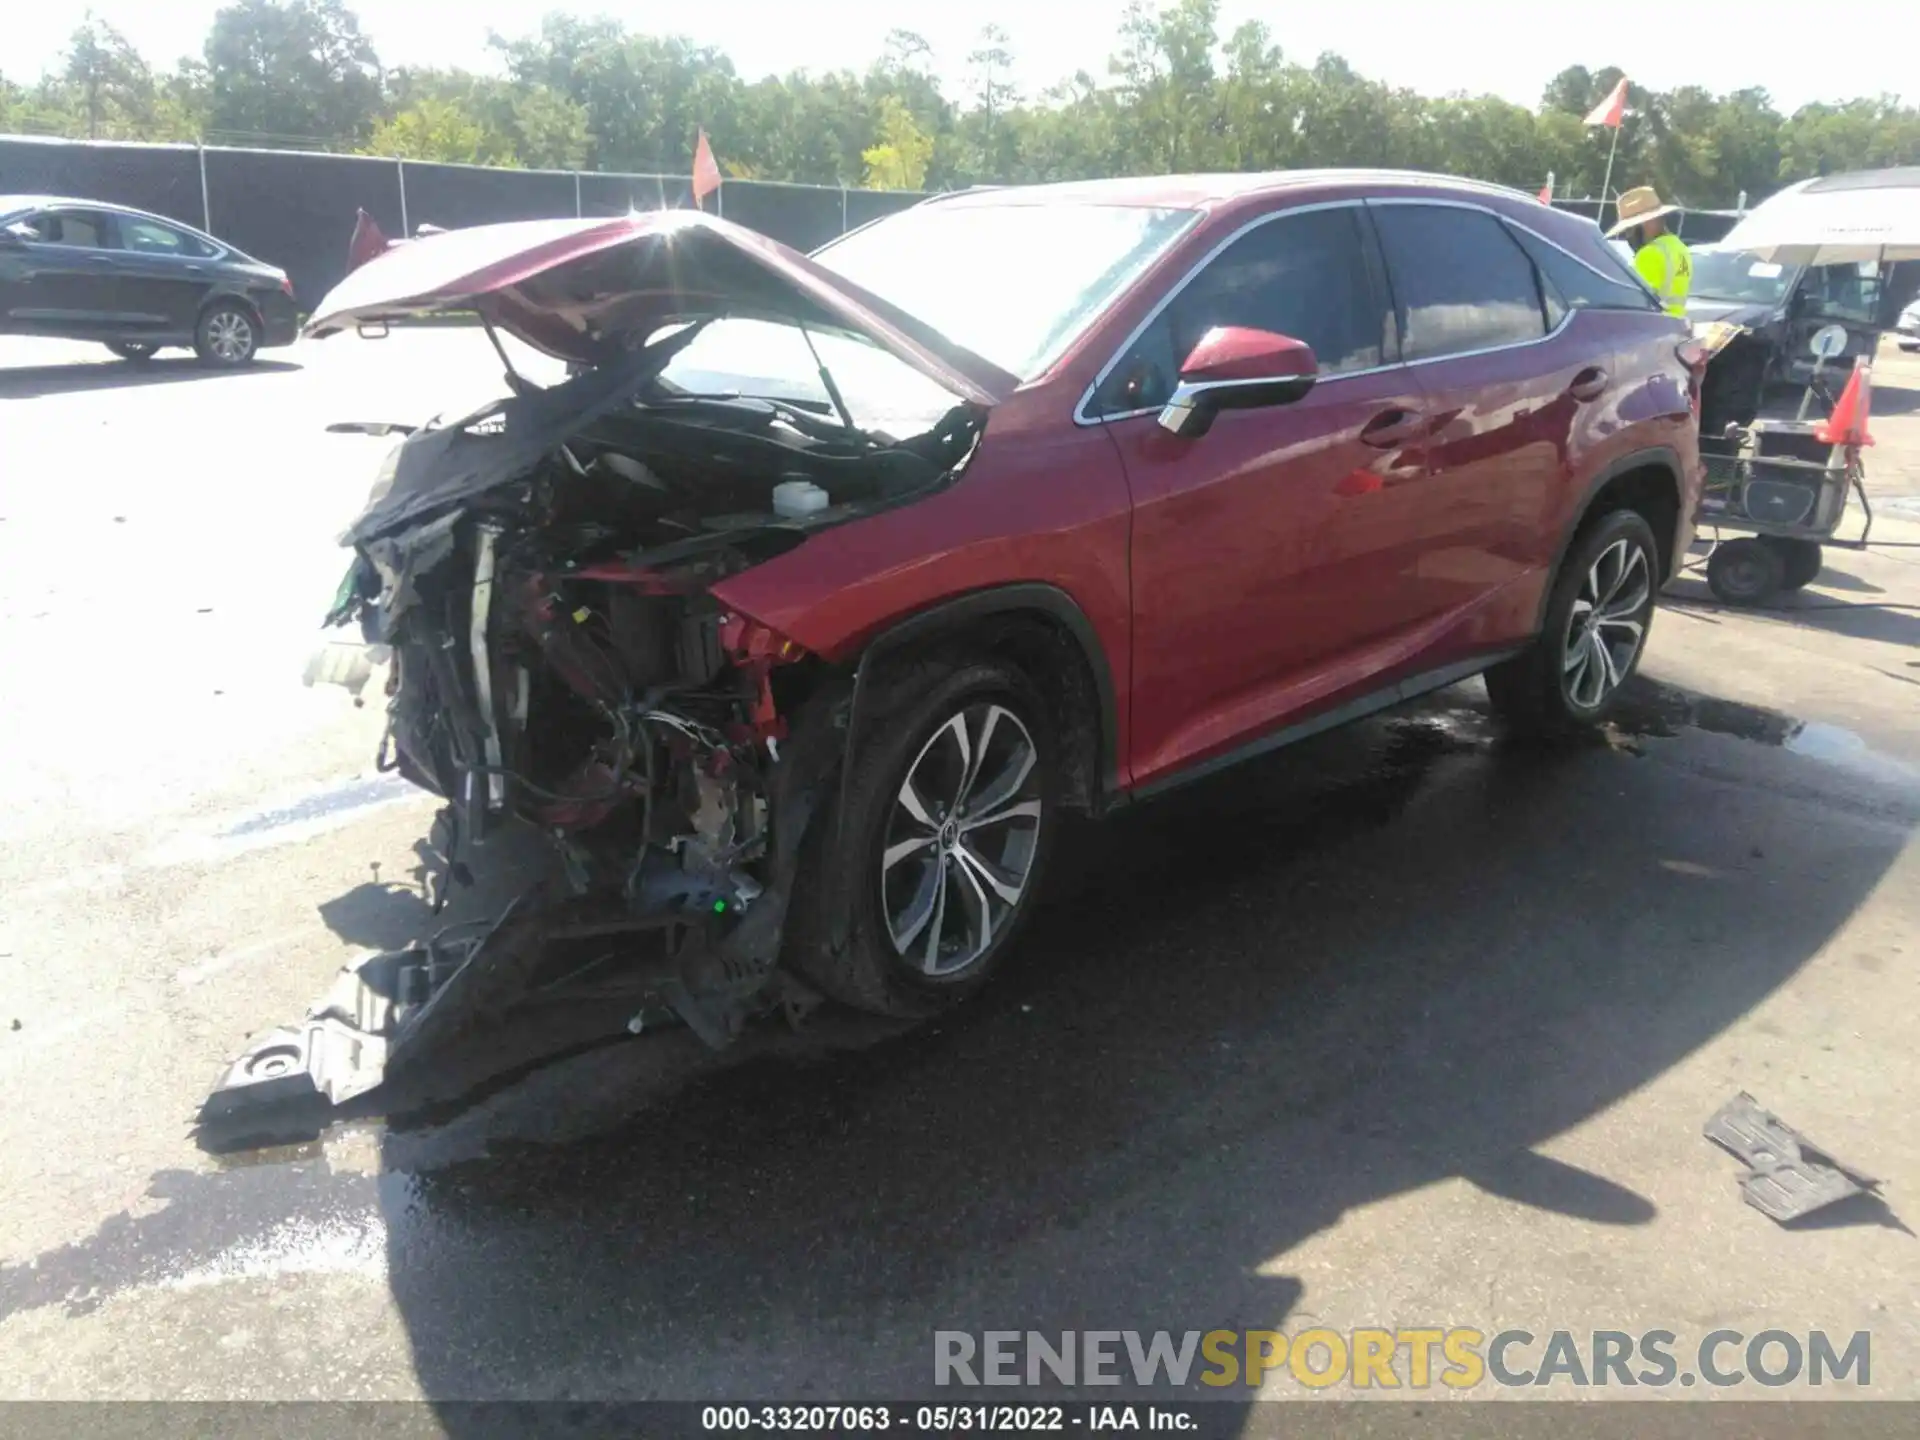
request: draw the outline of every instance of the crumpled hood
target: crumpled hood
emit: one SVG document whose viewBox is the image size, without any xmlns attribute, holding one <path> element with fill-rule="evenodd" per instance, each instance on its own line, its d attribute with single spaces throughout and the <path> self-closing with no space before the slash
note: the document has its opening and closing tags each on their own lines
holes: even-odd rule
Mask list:
<svg viewBox="0 0 1920 1440">
<path fill-rule="evenodd" d="M 927 325 L 776 241 L 696 211 L 666 210 L 606 219 L 525 221 L 452 230 L 393 247 L 356 269 L 318 304 L 304 334 L 319 338 L 352 326 L 451 310 L 471 310 L 546 354 L 587 366 L 601 365 L 633 352 L 665 325 L 733 315 L 795 322 L 865 338 L 963 399 L 987 407 L 1015 390 L 1019 378 L 951 341 Z"/>
<path fill-rule="evenodd" d="M 677 346 L 671 340 L 659 347 L 657 357 L 629 356 L 624 364 L 598 367 L 563 384 L 503 398 L 454 423 L 420 430 L 403 439 L 390 453 L 379 482 L 363 512 L 340 538 L 344 545 L 362 545 L 373 537 L 416 524 L 447 504 L 471 499 L 513 479 L 585 425 L 629 402 L 634 389 L 663 364 Z"/>
</svg>

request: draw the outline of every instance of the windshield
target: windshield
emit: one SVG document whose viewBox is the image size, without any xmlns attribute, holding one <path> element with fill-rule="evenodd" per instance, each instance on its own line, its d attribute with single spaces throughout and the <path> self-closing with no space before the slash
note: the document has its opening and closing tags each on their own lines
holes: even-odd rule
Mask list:
<svg viewBox="0 0 1920 1440">
<path fill-rule="evenodd" d="M 804 333 L 795 325 L 744 318 L 725 318 L 709 323 L 660 373 L 671 388 L 696 395 L 745 396 L 787 400 L 827 415 L 833 412 L 832 400 L 819 373 L 825 365 L 857 427 L 901 438 L 923 433 L 956 404 L 954 397 L 932 380 L 865 340 L 826 330 Z"/>
<path fill-rule="evenodd" d="M 1790 268 L 1780 263 L 1766 261 L 1749 252 L 1696 247 L 1692 250 L 1693 268 L 1690 295 L 1700 298 L 1772 305 L 1784 299 L 1792 279 Z"/>
<path fill-rule="evenodd" d="M 935 204 L 912 208 L 858 231 L 815 254 L 813 259 L 929 324 L 953 341 L 1025 380 L 1044 372 L 1076 336 L 1197 218 L 1195 212 L 1174 209 L 1058 203 Z"/>
</svg>

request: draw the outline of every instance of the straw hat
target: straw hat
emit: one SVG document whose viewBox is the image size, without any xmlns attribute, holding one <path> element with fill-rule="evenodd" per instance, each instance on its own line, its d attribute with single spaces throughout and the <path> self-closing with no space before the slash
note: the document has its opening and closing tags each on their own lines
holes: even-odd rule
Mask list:
<svg viewBox="0 0 1920 1440">
<path fill-rule="evenodd" d="M 1654 188 L 1649 185 L 1628 189 L 1620 195 L 1617 207 L 1617 223 L 1606 232 L 1609 237 L 1616 237 L 1633 227 L 1649 220 L 1678 212 L 1681 207 L 1663 204 Z"/>
</svg>

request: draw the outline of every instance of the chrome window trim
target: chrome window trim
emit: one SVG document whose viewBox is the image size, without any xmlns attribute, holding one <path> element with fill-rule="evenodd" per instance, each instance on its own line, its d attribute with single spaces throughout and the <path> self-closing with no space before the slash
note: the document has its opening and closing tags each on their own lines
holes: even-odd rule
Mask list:
<svg viewBox="0 0 1920 1440">
<path fill-rule="evenodd" d="M 1086 411 L 1096 391 L 1162 312 L 1208 264 L 1244 235 L 1264 224 L 1291 215 L 1349 207 L 1416 205 L 1471 210 L 1487 215 L 1497 223 L 1517 225 L 1602 279 L 1619 283 L 1548 237 L 1489 206 L 1461 200 L 1407 196 L 1318 202 L 1274 211 L 1252 219 L 1231 233 L 1196 263 L 1135 328 L 1083 393 L 1073 415 L 1075 424 L 1085 427 L 1161 413 L 1163 405 L 1091 417 Z M 1569 326 L 1580 310 L 1569 305 L 1560 322 L 1540 336 L 1525 340 L 1380 365 L 1321 377 L 1314 388 L 1397 369 L 1406 369 L 1527 348 L 1554 340 Z M 1382 265 L 1388 264 L 1382 250 Z"/>
</svg>

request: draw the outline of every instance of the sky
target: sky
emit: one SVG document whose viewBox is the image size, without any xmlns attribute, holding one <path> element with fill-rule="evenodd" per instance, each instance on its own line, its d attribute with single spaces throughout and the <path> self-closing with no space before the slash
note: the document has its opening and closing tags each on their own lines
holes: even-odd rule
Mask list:
<svg viewBox="0 0 1920 1440">
<path fill-rule="evenodd" d="M 1784 111 L 1811 101 L 1890 93 L 1920 104 L 1920 73 L 1911 39 L 1913 0 L 1855 0 L 1825 8 L 1778 0 L 1702 0 L 1650 7 L 1611 0 L 1574 7 L 1512 0 L 1221 0 L 1221 34 L 1247 19 L 1263 19 L 1288 57 L 1305 62 L 1332 49 L 1367 76 L 1428 93 L 1489 93 L 1534 106 L 1551 76 L 1570 64 L 1619 65 L 1637 82 L 1659 90 L 1690 83 L 1718 92 L 1760 84 Z M 613 15 L 636 29 L 677 34 L 724 49 L 747 78 L 794 69 L 863 68 L 878 56 L 890 27 L 913 28 L 928 39 L 949 94 L 963 93 L 967 55 L 984 23 L 999 23 L 1009 33 L 1020 88 L 1036 92 L 1082 68 L 1102 77 L 1125 0 L 979 0 L 967 6 L 948 0 L 709 0 L 703 4 L 629 0 L 349 0 L 385 64 L 490 67 L 487 33 L 525 34 L 549 8 Z M 197 53 L 221 0 L 36 0 L 11 8 L 0 47 L 0 75 L 27 80 L 55 61 L 88 9 L 123 32 L 157 65 Z"/>
</svg>

